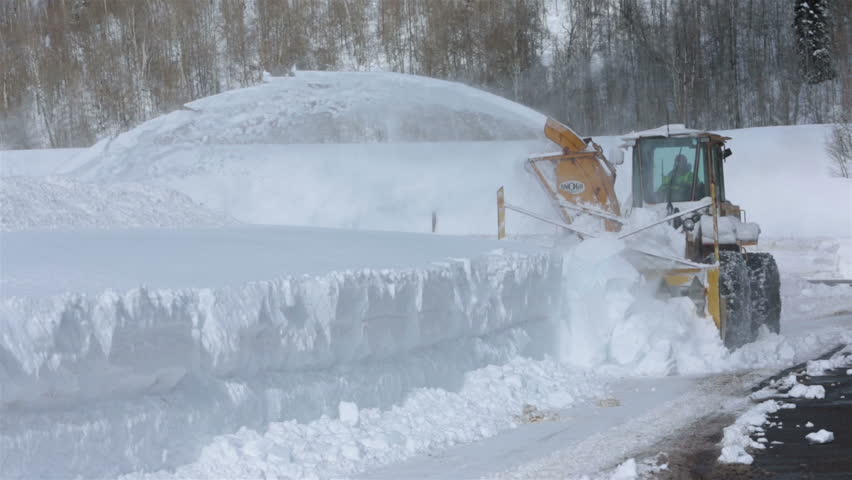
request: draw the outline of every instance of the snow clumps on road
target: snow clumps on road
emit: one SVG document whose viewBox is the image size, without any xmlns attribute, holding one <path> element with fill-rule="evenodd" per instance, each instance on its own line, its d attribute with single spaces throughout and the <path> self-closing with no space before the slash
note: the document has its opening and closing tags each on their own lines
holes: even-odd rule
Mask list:
<svg viewBox="0 0 852 480">
<path fill-rule="evenodd" d="M 819 431 L 810 433 L 806 435 L 806 438 L 810 444 L 823 444 L 832 442 L 834 440 L 834 436 L 833 432 L 828 431 L 824 429 L 820 429 Z"/>
<path fill-rule="evenodd" d="M 794 404 L 783 403 L 773 400 L 767 400 L 752 407 L 739 417 L 733 425 L 726 427 L 723 431 L 722 447 L 721 454 L 718 460 L 723 463 L 732 463 L 749 464 L 753 463 L 753 457 L 746 452 L 746 448 L 751 448 L 762 450 L 766 448 L 762 443 L 752 439 L 750 435 L 762 436 L 764 431 L 762 425 L 766 424 L 768 414 L 774 413 L 781 409 L 788 408 L 795 408 Z"/>
<path fill-rule="evenodd" d="M 602 238 L 592 241 L 584 241 L 566 253 L 563 260 L 563 290 L 562 307 L 558 329 L 560 358 L 568 363 L 583 367 L 606 365 L 621 372 L 643 375 L 660 375 L 709 372 L 724 369 L 727 352 L 712 321 L 698 314 L 692 301 L 684 297 L 665 300 L 654 299 L 653 282 L 647 282 L 633 265 L 621 255 L 625 248 L 624 242 L 612 238 Z"/>
</svg>

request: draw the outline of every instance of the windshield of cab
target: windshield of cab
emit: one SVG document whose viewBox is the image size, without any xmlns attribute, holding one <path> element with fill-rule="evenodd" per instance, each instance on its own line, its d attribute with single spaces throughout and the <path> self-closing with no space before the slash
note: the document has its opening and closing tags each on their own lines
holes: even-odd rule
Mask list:
<svg viewBox="0 0 852 480">
<path fill-rule="evenodd" d="M 643 196 L 646 203 L 656 203 L 679 202 L 696 200 L 707 196 L 706 165 L 704 144 L 699 142 L 697 138 L 662 138 L 658 139 L 645 139 L 640 142 L 640 153 Z"/>
</svg>

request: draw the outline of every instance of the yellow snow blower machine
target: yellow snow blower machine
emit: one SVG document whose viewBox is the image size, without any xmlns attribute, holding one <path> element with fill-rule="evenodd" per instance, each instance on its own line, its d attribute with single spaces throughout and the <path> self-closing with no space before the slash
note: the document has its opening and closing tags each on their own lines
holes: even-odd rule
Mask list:
<svg viewBox="0 0 852 480">
<path fill-rule="evenodd" d="M 659 280 L 659 294 L 666 296 L 690 296 L 699 310 L 712 316 L 727 347 L 735 348 L 754 340 L 762 325 L 776 333 L 780 331 L 780 280 L 776 262 L 769 253 L 746 252 L 746 247 L 756 246 L 760 230 L 757 224 L 747 222 L 744 210 L 726 199 L 723 166 L 732 151 L 724 145 L 730 138 L 711 132 L 689 129 L 682 125 L 670 125 L 625 136 L 621 145 L 613 149 L 608 160 L 600 147 L 589 138 L 583 138 L 558 121 L 547 119 L 544 134 L 563 149 L 559 153 L 529 158 L 527 168 L 543 187 L 560 219 L 555 219 L 507 202 L 502 187 L 498 192 L 498 237 L 505 238 L 505 210 L 511 210 L 557 226 L 586 239 L 609 232 L 628 242 L 639 234 L 665 222 L 683 234 L 682 253 L 663 252 L 638 242 L 629 243 L 625 254 L 647 277 Z M 632 157 L 631 198 L 627 205 L 620 204 L 615 192 L 616 166 L 623 164 L 626 152 Z M 631 215 L 644 211 L 643 219 L 654 218 L 652 222 L 637 226 Z"/>
</svg>

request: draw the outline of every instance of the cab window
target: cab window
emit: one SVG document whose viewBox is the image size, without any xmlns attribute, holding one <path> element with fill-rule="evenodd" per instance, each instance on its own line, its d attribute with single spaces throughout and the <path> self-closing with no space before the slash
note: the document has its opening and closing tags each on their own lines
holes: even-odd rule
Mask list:
<svg viewBox="0 0 852 480">
<path fill-rule="evenodd" d="M 695 138 L 661 138 L 643 140 L 640 145 L 643 196 L 646 203 L 660 203 L 689 201 L 693 199 L 693 187 L 696 181 L 696 163 L 707 164 L 701 153 L 704 149 L 702 144 Z M 698 179 L 706 177 L 705 169 L 700 169 L 702 174 Z"/>
</svg>

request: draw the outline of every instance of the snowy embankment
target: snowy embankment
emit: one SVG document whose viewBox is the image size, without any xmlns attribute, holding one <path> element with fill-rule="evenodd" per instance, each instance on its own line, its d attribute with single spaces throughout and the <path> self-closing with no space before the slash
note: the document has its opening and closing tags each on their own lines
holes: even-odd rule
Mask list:
<svg viewBox="0 0 852 480">
<path fill-rule="evenodd" d="M 3 297 L 0 301 L 0 386 L 0 404 L 4 412 L 0 439 L 5 477 L 100 475 L 175 467 L 195 459 L 207 437 L 244 428 L 260 428 L 272 421 L 307 421 L 326 415 L 337 416 L 339 401 L 353 401 L 363 407 L 387 408 L 401 401 L 415 388 L 459 389 L 466 372 L 492 364 L 501 365 L 520 355 L 541 355 L 548 340 L 542 336 L 558 293 L 561 260 L 541 250 L 501 243 L 509 251 L 484 252 L 498 242 L 449 238 L 443 247 L 442 237 L 388 235 L 384 244 L 393 264 L 394 242 L 407 241 L 408 246 L 443 256 L 446 260 L 419 268 L 359 269 L 321 275 L 297 276 L 211 288 L 137 288 L 122 292 Z M 33 279 L 52 263 L 42 259 L 31 234 L 16 244 L 14 234 L 4 234 L 14 251 L 4 248 L 3 255 L 14 255 L 12 278 Z M 266 229 L 247 230 L 243 246 L 236 231 L 213 255 L 240 255 L 264 270 L 264 251 L 251 251 Z M 370 255 L 382 266 L 370 247 L 382 234 L 345 234 L 353 243 L 345 253 L 361 260 Z M 74 290 L 73 270 L 59 268 L 52 282 Z M 447 250 L 463 256 L 478 249 L 484 253 L 457 260 L 448 259 Z M 179 240 L 180 235 L 164 230 L 153 234 Z M 414 431 L 398 435 L 404 443 L 414 441 Z M 219 230 L 210 230 L 205 241 L 214 243 Z M 88 265 L 93 274 L 110 261 Z M 304 255 L 308 242 L 289 256 Z M 190 249 L 191 239 L 175 246 Z M 33 292 L 12 281 L 12 288 Z M 322 238 L 321 231 L 305 238 Z M 195 279 L 203 282 L 203 268 Z M 107 242 L 94 243 L 104 250 Z"/>
</svg>

